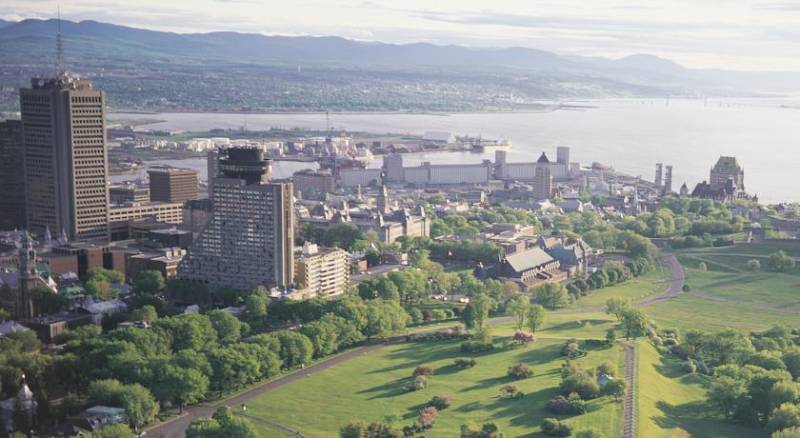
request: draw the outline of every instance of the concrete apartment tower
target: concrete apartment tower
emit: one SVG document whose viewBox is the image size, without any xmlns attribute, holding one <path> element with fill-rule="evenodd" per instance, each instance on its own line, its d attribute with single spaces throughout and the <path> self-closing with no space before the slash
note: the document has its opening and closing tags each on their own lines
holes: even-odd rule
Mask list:
<svg viewBox="0 0 800 438">
<path fill-rule="evenodd" d="M 109 181 L 105 117 L 105 95 L 88 81 L 77 78 L 61 70 L 54 78 L 36 78 L 31 81 L 31 88 L 20 89 L 20 104 L 23 136 L 26 210 L 28 229 L 41 237 L 48 228 L 54 233 L 67 235 L 70 240 L 109 239 L 108 214 L 109 197 L 108 192 Z"/>
<path fill-rule="evenodd" d="M 557 148 L 557 164 L 569 165 L 570 161 L 570 147 L 561 146 Z"/>
<path fill-rule="evenodd" d="M 670 164 L 665 167 L 665 173 L 663 190 L 664 194 L 670 194 L 673 192 L 672 187 L 672 172 L 673 168 Z"/>
<path fill-rule="evenodd" d="M 150 189 L 150 201 L 155 202 L 184 202 L 197 199 L 199 188 L 198 174 L 195 170 L 169 167 L 156 167 L 148 170 Z"/>
<path fill-rule="evenodd" d="M 26 227 L 25 206 L 24 163 L 24 151 L 22 143 L 22 125 L 20 120 L 7 120 L 0 123 L 0 230 L 22 229 Z"/>
<path fill-rule="evenodd" d="M 656 163 L 655 180 L 654 179 L 655 186 L 659 188 L 662 187 L 662 183 L 663 165 L 662 163 Z"/>
<path fill-rule="evenodd" d="M 219 151 L 218 174 L 214 179 L 213 194 L 213 207 L 210 220 L 200 235 L 191 246 L 188 254 L 182 261 L 178 269 L 178 277 L 207 284 L 212 287 L 229 287 L 248 291 L 260 285 L 271 287 L 285 288 L 291 285 L 294 278 L 294 224 L 291 183 L 269 183 L 270 162 L 260 150 L 251 148 L 229 148 Z"/>
<path fill-rule="evenodd" d="M 553 191 L 551 170 L 550 169 L 550 162 L 545 153 L 542 153 L 536 164 L 533 185 L 533 195 L 536 200 L 542 200 L 549 199 L 552 195 Z"/>
</svg>

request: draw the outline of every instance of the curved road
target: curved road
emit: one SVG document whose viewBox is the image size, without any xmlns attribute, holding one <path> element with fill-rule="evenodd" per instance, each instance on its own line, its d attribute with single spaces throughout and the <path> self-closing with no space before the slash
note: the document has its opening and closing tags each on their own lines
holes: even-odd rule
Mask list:
<svg viewBox="0 0 800 438">
<path fill-rule="evenodd" d="M 185 409 L 182 415 L 147 429 L 147 436 L 161 438 L 178 438 L 183 437 L 190 423 L 198 419 L 211 416 L 216 409 L 221 406 L 229 406 L 235 409 L 252 399 L 257 398 L 276 389 L 367 353 L 392 345 L 404 342 L 406 336 L 396 336 L 382 343 L 372 344 L 354 348 L 308 367 L 259 385 L 226 399 L 215 402 L 201 404 Z M 660 295 L 633 304 L 637 306 L 644 306 L 654 304 L 673 297 L 681 293 L 684 282 L 684 271 L 674 254 L 666 253 L 661 258 L 661 263 L 670 269 L 670 287 Z M 600 307 L 591 309 L 567 310 L 562 313 L 583 313 L 604 310 Z M 497 317 L 490 320 L 493 325 L 509 321 L 512 317 Z M 440 327 L 432 330 L 442 330 Z"/>
</svg>

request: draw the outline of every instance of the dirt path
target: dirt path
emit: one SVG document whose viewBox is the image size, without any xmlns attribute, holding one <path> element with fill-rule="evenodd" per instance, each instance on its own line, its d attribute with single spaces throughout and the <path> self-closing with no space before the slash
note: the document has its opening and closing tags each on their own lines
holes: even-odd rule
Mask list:
<svg viewBox="0 0 800 438">
<path fill-rule="evenodd" d="M 621 343 L 625 356 L 625 369 L 626 391 L 623 403 L 623 427 L 622 438 L 632 438 L 636 436 L 636 432 L 635 379 L 636 372 L 635 349 L 635 345 L 625 343 Z"/>
</svg>

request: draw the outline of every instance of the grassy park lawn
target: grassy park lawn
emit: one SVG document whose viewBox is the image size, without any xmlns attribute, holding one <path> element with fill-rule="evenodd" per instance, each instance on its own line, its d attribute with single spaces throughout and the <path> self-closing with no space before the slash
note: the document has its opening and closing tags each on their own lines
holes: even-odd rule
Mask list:
<svg viewBox="0 0 800 438">
<path fill-rule="evenodd" d="M 661 267 L 659 267 L 640 277 L 630 279 L 622 283 L 596 290 L 591 290 L 588 295 L 581 298 L 573 303 L 569 308 L 582 309 L 604 307 L 607 299 L 613 297 L 621 297 L 628 298 L 633 302 L 639 301 L 658 294 L 667 290 L 669 286 L 668 282 L 663 281 L 665 275 Z"/>
<path fill-rule="evenodd" d="M 688 283 L 694 292 L 704 295 L 709 295 L 734 304 L 749 305 L 762 312 L 777 308 L 783 313 L 795 312 L 800 316 L 800 271 L 796 270 L 786 273 L 766 272 L 766 259 L 751 253 L 762 251 L 760 247 L 753 248 L 749 245 L 740 245 L 735 247 L 717 248 L 716 250 L 725 249 L 729 255 L 716 255 L 696 251 L 680 253 L 679 259 L 685 269 Z M 747 261 L 754 258 L 759 259 L 763 265 L 761 270 L 753 272 L 746 269 Z M 706 264 L 706 270 L 698 269 L 701 262 Z M 740 248 L 736 254 L 742 255 L 732 255 L 736 248 Z"/>
<path fill-rule="evenodd" d="M 728 423 L 710 411 L 705 402 L 705 395 L 707 382 L 704 377 L 697 375 L 687 375 L 682 371 L 680 359 L 670 356 L 662 356 L 648 340 L 641 340 L 637 347 L 637 364 L 638 392 L 637 396 L 638 416 L 638 436 L 651 438 L 668 437 L 768 437 L 767 433 L 762 430 L 741 427 Z"/>
<path fill-rule="evenodd" d="M 275 420 L 312 437 L 336 437 L 340 427 L 352 420 L 382 421 L 388 416 L 397 416 L 395 426 L 400 428 L 415 421 L 419 409 L 435 395 L 448 394 L 454 399 L 452 405 L 440 414 L 433 429 L 425 436 L 436 437 L 458 436 L 461 424 L 471 423 L 496 422 L 507 436 L 522 437 L 541 436 L 539 425 L 545 417 L 552 416 L 544 411 L 546 401 L 558 394 L 557 386 L 560 381 L 562 339 L 546 339 L 543 332 L 538 341 L 528 346 L 476 356 L 477 364 L 474 368 L 461 370 L 453 366 L 453 359 L 466 356 L 459 351 L 459 342 L 413 343 L 390 346 L 310 376 L 304 380 L 282 388 L 249 403 L 248 415 Z M 622 404 L 607 398 L 590 401 L 587 414 L 566 419 L 579 430 L 593 428 L 604 432 L 605 436 L 620 436 Z M 576 361 L 586 367 L 593 367 L 604 361 L 616 363 L 622 373 L 622 351 L 617 346 L 592 350 L 587 356 Z M 403 392 L 402 387 L 410 382 L 412 372 L 417 365 L 429 365 L 435 370 L 427 388 L 417 392 Z M 528 364 L 534 370 L 534 378 L 513 382 L 506 375 L 507 367 L 520 362 Z M 512 383 L 527 395 L 521 401 L 499 397 L 499 387 Z"/>
</svg>

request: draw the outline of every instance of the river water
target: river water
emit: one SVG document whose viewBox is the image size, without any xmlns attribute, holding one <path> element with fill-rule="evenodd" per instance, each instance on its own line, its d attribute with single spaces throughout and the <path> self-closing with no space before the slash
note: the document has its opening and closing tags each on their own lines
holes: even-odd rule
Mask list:
<svg viewBox="0 0 800 438">
<path fill-rule="evenodd" d="M 596 161 L 612 165 L 618 170 L 652 180 L 656 161 L 674 165 L 673 186 L 676 191 L 684 181 L 692 188 L 698 182 L 708 178 L 708 172 L 720 155 L 735 155 L 745 170 L 745 184 L 748 192 L 758 194 L 763 202 L 800 201 L 798 166 L 800 162 L 800 110 L 797 101 L 776 99 L 702 100 L 603 100 L 584 102 L 590 108 L 534 112 L 498 113 L 466 113 L 447 115 L 426 114 L 330 113 L 330 125 L 337 130 L 365 131 L 380 134 L 421 134 L 427 131 L 448 131 L 459 135 L 466 134 L 511 140 L 513 147 L 508 153 L 508 161 L 534 161 L 543 150 L 553 159 L 556 146 L 570 146 L 572 160 L 586 165 Z M 145 126 L 151 129 L 203 131 L 215 128 L 239 128 L 243 126 L 253 130 L 293 127 L 324 130 L 327 125 L 325 114 L 244 114 L 164 113 L 151 116 L 165 121 Z M 493 158 L 493 154 L 453 153 L 432 153 L 407 156 L 405 162 L 411 165 L 424 161 L 436 163 L 472 163 Z M 310 164 L 281 162 L 275 164 L 275 176 L 282 177 Z M 204 172 L 204 160 L 180 160 Z M 117 113 L 110 117 L 134 118 L 142 115 Z"/>
</svg>

